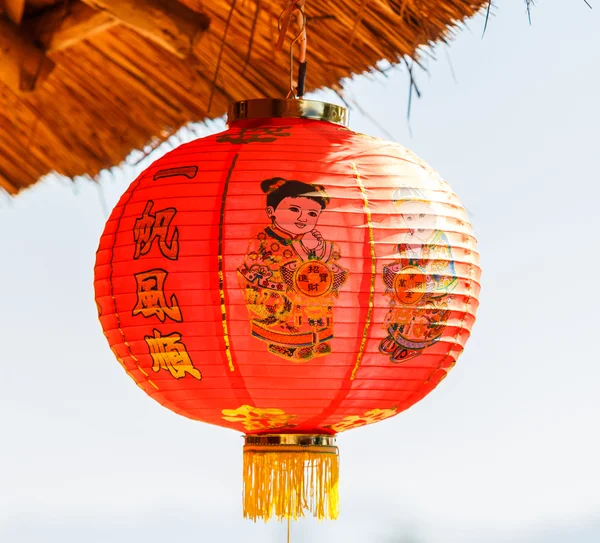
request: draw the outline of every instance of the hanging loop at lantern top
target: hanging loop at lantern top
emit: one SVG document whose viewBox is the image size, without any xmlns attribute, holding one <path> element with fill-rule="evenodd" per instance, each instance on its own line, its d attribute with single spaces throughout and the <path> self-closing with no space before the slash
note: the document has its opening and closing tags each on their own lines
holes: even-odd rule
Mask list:
<svg viewBox="0 0 600 543">
<path fill-rule="evenodd" d="M 279 17 L 278 25 L 279 31 L 279 37 L 275 49 L 280 52 L 283 48 L 284 41 L 293 16 L 301 29 L 291 43 L 289 52 L 290 58 L 290 87 L 286 98 L 302 98 L 305 90 L 305 85 L 307 65 L 306 58 L 307 45 L 306 16 L 304 12 L 304 6 L 305 0 L 289 0 Z M 294 81 L 294 56 L 293 51 L 296 44 L 300 45 L 300 49 L 298 57 L 299 64 L 297 81 Z"/>
</svg>

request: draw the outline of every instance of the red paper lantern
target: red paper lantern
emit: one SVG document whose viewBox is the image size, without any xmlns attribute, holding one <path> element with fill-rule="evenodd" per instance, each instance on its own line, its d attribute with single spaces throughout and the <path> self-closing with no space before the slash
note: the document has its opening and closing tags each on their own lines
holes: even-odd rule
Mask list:
<svg viewBox="0 0 600 543">
<path fill-rule="evenodd" d="M 186 417 L 247 433 L 245 452 L 245 514 L 251 518 L 298 517 L 306 507 L 321 518 L 337 516 L 337 455 L 334 434 L 394 416 L 423 398 L 446 376 L 463 349 L 475 319 L 480 273 L 476 243 L 463 208 L 444 180 L 425 163 L 401 145 L 358 134 L 343 126 L 346 115 L 344 108 L 302 100 L 252 100 L 231 107 L 229 130 L 182 145 L 155 162 L 132 183 L 113 211 L 100 241 L 95 271 L 96 299 L 104 332 L 119 362 L 139 387 L 162 405 Z"/>
</svg>

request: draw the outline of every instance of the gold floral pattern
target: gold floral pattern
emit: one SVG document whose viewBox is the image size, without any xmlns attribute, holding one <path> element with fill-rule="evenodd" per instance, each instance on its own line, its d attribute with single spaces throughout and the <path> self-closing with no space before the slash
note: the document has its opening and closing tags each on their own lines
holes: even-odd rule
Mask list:
<svg viewBox="0 0 600 543">
<path fill-rule="evenodd" d="M 286 414 L 283 410 L 276 408 L 271 408 L 263 409 L 247 405 L 243 405 L 236 409 L 222 409 L 223 419 L 230 422 L 238 422 L 242 424 L 246 431 L 251 431 L 289 427 L 294 426 L 289 422 L 297 417 L 293 415 Z"/>
<path fill-rule="evenodd" d="M 337 432 L 340 432 L 370 424 L 382 421 L 397 414 L 397 407 L 396 406 L 386 409 L 373 409 L 365 412 L 363 416 L 355 415 L 351 415 L 347 416 L 339 422 L 328 427 Z"/>
</svg>

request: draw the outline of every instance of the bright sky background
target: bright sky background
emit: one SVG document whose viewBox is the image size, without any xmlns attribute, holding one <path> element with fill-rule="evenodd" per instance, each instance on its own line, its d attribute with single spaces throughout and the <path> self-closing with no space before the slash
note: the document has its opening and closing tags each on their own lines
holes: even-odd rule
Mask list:
<svg viewBox="0 0 600 543">
<path fill-rule="evenodd" d="M 358 543 L 598 543 L 600 539 L 600 353 L 597 343 L 599 295 L 600 163 L 598 128 L 600 124 L 600 38 L 597 1 L 590 11 L 582 0 L 540 0 L 532 12 L 533 26 L 529 27 L 522 0 L 500 3 L 482 41 L 483 18 L 474 19 L 449 48 L 437 48 L 437 62 L 429 62 L 430 74 L 415 72 L 423 98 L 413 102 L 411 138 L 406 121 L 408 80 L 405 70 L 394 70 L 386 77 L 360 78 L 348 85 L 350 92 L 391 137 L 414 150 L 447 178 L 470 212 L 479 242 L 484 272 L 480 316 L 467 349 L 454 370 L 436 391 L 399 417 L 340 436 L 342 513 L 338 522 L 303 521 L 293 526 L 292 541 Z M 284 524 L 254 524 L 241 518 L 241 436 L 232 431 L 210 427 L 179 417 L 147 398 L 128 378 L 111 353 L 97 321 L 92 286 L 95 249 L 106 219 L 97 187 L 84 179 L 74 183 L 50 179 L 10 201 L 0 199 L 0 339 L 0 543 L 193 543 L 229 541 L 273 543 L 286 541 Z M 111 208 L 140 168 L 121 169 L 103 177 L 103 196 Z M 351 128 L 386 137 L 372 121 L 354 112 Z M 320 98 L 339 101 L 329 92 Z"/>
</svg>

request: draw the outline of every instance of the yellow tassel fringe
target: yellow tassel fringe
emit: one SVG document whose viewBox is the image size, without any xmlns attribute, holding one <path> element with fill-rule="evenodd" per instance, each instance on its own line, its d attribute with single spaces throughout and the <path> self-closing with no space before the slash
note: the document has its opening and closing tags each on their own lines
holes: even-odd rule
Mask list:
<svg viewBox="0 0 600 543">
<path fill-rule="evenodd" d="M 320 520 L 327 519 L 336 519 L 339 513 L 339 494 L 338 490 L 339 468 L 338 448 L 334 446 L 269 446 L 245 445 L 244 450 L 244 517 L 255 521 L 260 518 L 266 521 L 275 515 L 278 520 L 303 517 L 305 510 L 309 511 Z"/>
</svg>

